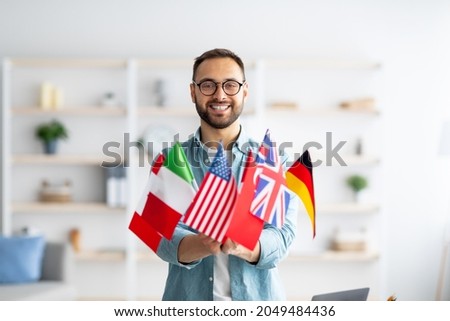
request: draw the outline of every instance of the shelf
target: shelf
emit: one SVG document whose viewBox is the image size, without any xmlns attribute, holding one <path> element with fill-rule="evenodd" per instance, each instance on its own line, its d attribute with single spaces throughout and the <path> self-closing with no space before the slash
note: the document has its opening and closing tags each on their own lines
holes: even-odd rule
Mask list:
<svg viewBox="0 0 450 321">
<path fill-rule="evenodd" d="M 137 260 L 140 262 L 155 262 L 162 261 L 156 254 L 149 249 L 148 251 L 137 251 L 136 256 Z"/>
<path fill-rule="evenodd" d="M 96 261 L 100 262 L 109 261 L 125 261 L 125 251 L 121 249 L 113 249 L 109 250 L 84 250 L 76 254 L 76 259 L 79 261 Z M 137 251 L 136 256 L 137 261 L 141 262 L 160 263 L 165 263 L 158 256 L 149 249 L 146 251 Z"/>
<path fill-rule="evenodd" d="M 268 107 L 264 112 L 269 116 L 276 116 L 285 117 L 291 115 L 295 115 L 307 117 L 335 117 L 342 116 L 346 117 L 351 115 L 360 116 L 376 116 L 380 115 L 380 111 L 376 109 L 357 110 L 353 109 L 333 108 L 292 108 L 288 107 L 284 108 L 282 107 L 278 107 L 274 108 Z"/>
<path fill-rule="evenodd" d="M 379 210 L 379 206 L 375 204 L 354 203 L 348 202 L 350 203 L 333 203 L 317 204 L 317 212 L 323 214 L 369 214 L 377 212 Z"/>
<path fill-rule="evenodd" d="M 195 108 L 191 107 L 192 108 L 187 107 L 183 108 L 184 107 L 176 107 L 178 108 L 168 107 L 147 106 L 145 107 L 139 107 L 138 110 L 138 115 L 143 116 L 196 116 L 197 114 Z"/>
<path fill-rule="evenodd" d="M 381 64 L 377 62 L 370 61 L 364 60 L 354 60 L 332 59 L 267 59 L 266 62 L 267 67 L 274 68 L 285 68 L 290 69 L 294 68 L 305 69 L 362 69 L 373 70 L 381 68 Z"/>
<path fill-rule="evenodd" d="M 74 107 L 62 107 L 56 110 L 45 110 L 37 106 L 32 107 L 16 107 L 12 109 L 12 114 L 20 116 L 35 115 L 61 115 L 80 116 L 122 116 L 126 115 L 126 111 L 125 107 L 110 107 L 96 106 Z"/>
<path fill-rule="evenodd" d="M 369 155 L 351 155 L 347 154 L 347 155 L 343 154 L 341 157 L 347 165 L 348 166 L 357 166 L 376 165 L 380 163 L 380 162 L 379 158 Z M 332 165 L 339 165 L 341 164 L 337 164 L 335 159 L 333 159 L 333 161 Z"/>
<path fill-rule="evenodd" d="M 102 162 L 105 160 L 103 156 L 83 155 L 77 154 L 72 155 L 68 154 L 57 154 L 53 155 L 41 154 L 17 154 L 12 156 L 12 160 L 13 164 L 17 164 L 46 165 L 90 165 L 101 166 Z"/>
<path fill-rule="evenodd" d="M 106 203 L 98 202 L 78 202 L 62 203 L 40 202 L 16 202 L 12 204 L 12 211 L 15 213 L 23 213 L 46 212 L 56 212 L 60 213 L 64 212 L 67 213 L 71 212 L 84 213 L 100 212 L 109 213 L 124 213 L 125 209 L 123 208 L 116 208 L 108 207 Z"/>
<path fill-rule="evenodd" d="M 369 262 L 377 260 L 379 257 L 379 253 L 372 251 L 325 251 L 320 253 L 314 254 L 292 254 L 287 257 L 286 263 L 297 262 L 360 262 Z"/>
<path fill-rule="evenodd" d="M 137 59 L 137 64 L 138 68 L 187 68 L 191 69 L 192 68 L 193 60 L 185 59 Z"/>
<path fill-rule="evenodd" d="M 29 67 L 38 68 L 46 68 L 44 67 L 53 68 L 125 68 L 127 65 L 127 61 L 123 59 L 82 59 L 60 58 L 37 58 L 33 59 L 23 58 L 15 58 L 10 60 L 13 66 L 16 67 L 31 68 Z"/>
<path fill-rule="evenodd" d="M 121 262 L 125 260 L 125 250 L 86 250 L 78 253 L 75 253 L 75 257 L 77 261 L 92 262 Z"/>
<path fill-rule="evenodd" d="M 371 166 L 379 164 L 380 162 L 379 158 L 371 155 L 362 155 L 346 154 L 342 154 L 341 157 L 347 166 L 342 165 L 333 157 L 331 165 L 333 167 L 339 167 L 360 166 Z M 320 168 L 327 167 L 325 166 L 327 161 L 325 153 L 317 152 L 312 149 L 310 153 L 312 162 L 314 167 Z M 320 165 L 314 166 L 314 163 L 319 160 L 323 161 Z"/>
</svg>

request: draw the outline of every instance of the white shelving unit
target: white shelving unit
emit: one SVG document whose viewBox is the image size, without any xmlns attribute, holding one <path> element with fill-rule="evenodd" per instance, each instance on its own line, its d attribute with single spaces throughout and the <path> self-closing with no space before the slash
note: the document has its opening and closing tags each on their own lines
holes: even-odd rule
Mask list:
<svg viewBox="0 0 450 321">
<path fill-rule="evenodd" d="M 381 157 L 379 133 L 382 115 L 378 108 L 356 109 L 344 109 L 339 106 L 341 102 L 369 97 L 376 98 L 377 90 L 376 78 L 381 64 L 368 61 L 314 60 L 290 59 L 292 60 L 269 60 L 262 62 L 263 74 L 264 107 L 261 113 L 261 121 L 270 128 L 275 140 L 292 143 L 289 153 L 299 154 L 309 143 L 314 142 L 309 149 L 313 163 L 318 160 L 322 161 L 314 170 L 316 201 L 316 237 L 313 241 L 309 220 L 305 211 L 302 207 L 299 214 L 299 234 L 292 248 L 290 256 L 280 264 L 281 275 L 285 280 L 288 297 L 295 299 L 310 299 L 312 294 L 362 286 L 371 286 L 371 296 L 376 297 L 380 290 L 381 270 L 380 259 L 382 255 L 379 244 L 380 226 L 379 221 L 382 211 L 379 197 L 374 197 L 355 203 L 345 181 L 346 177 L 353 174 L 360 174 L 369 178 L 369 187 L 372 191 L 372 196 L 379 196 L 381 192 L 380 176 L 382 161 Z M 367 245 L 364 251 L 332 251 L 332 241 L 337 230 L 354 234 L 362 230 L 366 231 Z M 344 166 L 333 157 L 328 163 L 329 143 L 333 148 L 341 141 L 346 142 L 339 154 L 344 161 Z M 363 142 L 362 153 L 358 154 L 355 148 L 359 140 Z M 297 283 L 292 281 L 292 274 L 298 275 Z"/>
<path fill-rule="evenodd" d="M 62 221 L 60 229 L 83 222 L 87 226 L 86 239 L 82 252 L 76 254 L 77 268 L 81 274 L 76 280 L 84 283 L 79 297 L 89 298 L 89 283 L 95 284 L 97 265 L 113 264 L 122 277 L 120 282 L 126 285 L 122 292 L 106 289 L 104 294 L 96 294 L 91 297 L 134 299 L 145 297 L 158 297 L 156 293 L 143 293 L 141 285 L 153 281 L 141 276 L 140 265 L 150 265 L 155 271 L 154 279 L 159 283 L 165 277 L 166 269 L 161 269 L 159 259 L 142 246 L 127 228 L 150 164 L 146 160 L 146 168 L 139 168 L 136 153 L 130 153 L 130 167 L 127 172 L 128 202 L 125 208 L 109 208 L 97 189 L 104 189 L 101 164 L 105 158 L 99 145 L 94 151 L 91 145 L 96 143 L 97 136 L 113 140 L 122 138 L 124 133 L 129 133 L 130 141 L 136 141 L 147 126 L 156 126 L 172 122 L 178 131 L 192 132 L 198 126 L 197 114 L 191 104 L 188 89 L 192 62 L 188 60 L 152 59 L 13 59 L 3 60 L 2 175 L 2 208 L 1 225 L 3 234 L 9 235 L 23 223 L 32 224 L 39 222 L 44 232 L 49 228 L 50 238 L 65 234 L 52 222 L 56 217 Z M 281 119 L 300 120 L 307 119 L 307 123 L 328 124 L 336 120 L 345 123 L 349 117 L 365 121 L 381 116 L 378 111 L 359 112 L 330 107 L 301 108 L 297 110 L 272 110 L 268 107 L 271 101 L 270 92 L 266 90 L 270 70 L 292 71 L 297 69 L 312 72 L 316 70 L 329 70 L 340 72 L 350 69 L 370 71 L 380 67 L 377 63 L 357 61 L 303 60 L 257 60 L 246 64 L 252 94 L 243 116 L 249 131 L 263 135 L 267 124 L 271 125 Z M 83 184 L 89 185 L 95 195 L 94 200 L 86 196 L 75 197 L 74 202 L 65 204 L 38 202 L 35 192 L 27 191 L 25 197 L 18 193 L 22 186 L 30 190 L 30 184 L 36 185 L 43 174 L 54 171 L 60 176 L 71 173 Z M 69 147 L 55 155 L 43 155 L 33 142 L 32 127 L 38 122 L 60 117 L 68 125 L 74 124 L 70 132 Z M 347 214 L 359 218 L 370 217 L 380 212 L 380 205 L 375 202 L 356 204 L 343 197 L 321 201 L 321 195 L 317 195 L 317 212 L 323 219 L 334 218 Z M 317 264 L 328 263 L 361 263 L 370 264 L 377 261 L 380 255 L 376 250 L 359 253 L 338 253 L 324 248 L 314 255 L 294 253 L 282 265 L 296 264 L 300 262 Z M 37 105 L 39 83 L 47 80 L 55 70 L 66 91 L 75 91 L 68 98 L 65 106 L 57 110 L 42 110 Z M 167 106 L 159 107 L 152 101 L 150 85 L 156 79 L 164 79 L 171 88 L 171 95 L 184 98 L 169 100 Z M 367 154 L 359 155 L 348 153 L 344 157 L 349 168 L 376 168 L 380 163 L 379 157 Z M 95 93 L 99 96 L 108 89 L 108 82 L 112 82 L 120 94 L 120 107 L 101 107 L 95 99 Z M 104 226 L 109 226 L 110 221 L 121 226 L 112 229 L 110 233 L 121 232 L 109 235 L 112 245 L 108 247 L 108 241 L 103 239 L 96 244 L 96 229 L 101 230 L 102 238 L 107 238 Z M 90 88 L 83 83 L 96 71 L 105 83 L 98 81 L 98 89 L 89 78 Z M 31 174 L 28 181 L 20 181 L 22 171 Z M 177 80 L 184 86 L 185 92 L 177 93 Z M 26 147 L 16 148 L 17 141 L 26 143 Z M 324 155 L 319 152 L 312 156 L 323 160 Z M 27 70 L 16 78 L 16 70 Z M 105 274 L 113 282 L 118 276 Z M 341 170 L 334 165 L 331 170 L 335 172 Z M 24 81 L 27 86 L 21 87 L 20 81 Z M 89 226 L 90 219 L 97 226 Z M 76 138 L 80 134 L 85 140 Z M 18 136 L 27 133 L 29 137 Z M 65 78 L 70 78 L 65 85 Z M 278 134 L 278 129 L 272 132 Z"/>
</svg>

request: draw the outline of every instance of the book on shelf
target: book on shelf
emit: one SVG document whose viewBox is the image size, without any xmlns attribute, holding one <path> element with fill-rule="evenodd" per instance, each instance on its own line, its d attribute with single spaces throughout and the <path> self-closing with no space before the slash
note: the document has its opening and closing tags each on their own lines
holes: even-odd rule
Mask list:
<svg viewBox="0 0 450 321">
<path fill-rule="evenodd" d="M 106 167 L 106 202 L 109 207 L 125 207 L 127 203 L 126 173 L 126 169 L 122 163 L 117 165 L 111 166 Z"/>
</svg>

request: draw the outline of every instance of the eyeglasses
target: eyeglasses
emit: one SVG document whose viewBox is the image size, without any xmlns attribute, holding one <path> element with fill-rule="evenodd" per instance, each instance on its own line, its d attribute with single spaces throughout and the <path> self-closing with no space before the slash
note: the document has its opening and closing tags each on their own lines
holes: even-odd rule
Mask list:
<svg viewBox="0 0 450 321">
<path fill-rule="evenodd" d="M 237 81 L 233 80 L 228 80 L 224 82 L 215 82 L 210 80 L 206 80 L 199 83 L 197 83 L 193 81 L 194 84 L 198 86 L 201 93 L 206 96 L 211 96 L 215 94 L 217 90 L 219 84 L 222 84 L 222 88 L 225 93 L 229 96 L 233 96 L 239 93 L 239 92 L 241 88 L 245 82 L 245 79 L 241 84 Z"/>
</svg>

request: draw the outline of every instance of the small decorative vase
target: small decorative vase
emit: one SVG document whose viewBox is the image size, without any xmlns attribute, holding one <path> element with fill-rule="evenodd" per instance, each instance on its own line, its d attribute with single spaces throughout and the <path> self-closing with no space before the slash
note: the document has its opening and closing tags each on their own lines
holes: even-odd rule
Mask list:
<svg viewBox="0 0 450 321">
<path fill-rule="evenodd" d="M 357 203 L 363 203 L 365 200 L 366 195 L 365 191 L 357 191 L 359 192 L 354 192 L 354 202 Z"/>
<path fill-rule="evenodd" d="M 75 229 L 70 230 L 69 234 L 70 242 L 72 246 L 74 251 L 77 253 L 79 253 L 81 249 L 81 233 L 79 229 L 73 228 Z"/>
<path fill-rule="evenodd" d="M 45 154 L 56 154 L 57 148 L 57 140 L 51 140 L 53 141 L 44 142 L 44 150 Z"/>
</svg>

